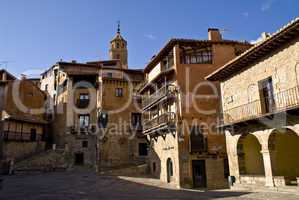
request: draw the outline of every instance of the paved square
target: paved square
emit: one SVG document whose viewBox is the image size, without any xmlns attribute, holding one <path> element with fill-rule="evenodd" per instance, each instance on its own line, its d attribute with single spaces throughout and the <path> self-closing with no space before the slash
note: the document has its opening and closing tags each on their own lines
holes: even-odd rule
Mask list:
<svg viewBox="0 0 299 200">
<path fill-rule="evenodd" d="M 0 200 L 48 200 L 79 200 L 110 199 L 131 200 L 135 199 L 150 200 L 150 199 L 157 200 L 178 200 L 219 199 L 269 199 L 273 200 L 278 199 L 298 200 L 299 196 L 293 194 L 275 193 L 277 192 L 267 193 L 260 192 L 258 193 L 238 192 L 226 190 L 205 192 L 199 191 L 191 191 L 164 189 L 145 185 L 137 183 L 119 179 L 115 177 L 107 177 L 97 176 L 93 173 L 89 172 L 55 172 L 55 173 L 28 175 L 21 175 L 6 177 L 4 177 L 4 187 L 0 193 Z"/>
</svg>

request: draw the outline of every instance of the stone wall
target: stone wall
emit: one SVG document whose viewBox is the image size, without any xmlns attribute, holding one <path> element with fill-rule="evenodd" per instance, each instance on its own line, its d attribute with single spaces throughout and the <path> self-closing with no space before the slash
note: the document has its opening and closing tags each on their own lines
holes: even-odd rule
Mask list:
<svg viewBox="0 0 299 200">
<path fill-rule="evenodd" d="M 10 141 L 12 142 L 6 142 L 3 144 L 3 148 L 4 156 L 5 157 L 9 159 L 21 159 L 27 156 L 29 156 L 35 153 L 45 150 L 45 143 L 43 142 L 14 142 Z"/>
<path fill-rule="evenodd" d="M 274 93 L 277 93 L 298 86 L 299 82 L 298 81 L 299 76 L 298 72 L 299 64 L 298 65 L 299 53 L 298 51 L 299 47 L 299 37 L 281 47 L 267 56 L 263 58 L 258 60 L 250 65 L 245 69 L 237 74 L 221 83 L 222 99 L 222 106 L 224 111 L 242 105 L 252 102 L 259 99 L 259 94 L 258 81 L 265 79 L 269 77 L 272 77 Z M 241 113 L 230 113 L 232 119 L 238 119 L 238 115 Z"/>
</svg>

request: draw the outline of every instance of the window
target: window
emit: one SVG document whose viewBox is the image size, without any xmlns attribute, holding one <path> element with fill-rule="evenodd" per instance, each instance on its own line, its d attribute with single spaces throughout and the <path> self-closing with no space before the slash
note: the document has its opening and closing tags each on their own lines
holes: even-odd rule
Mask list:
<svg viewBox="0 0 299 200">
<path fill-rule="evenodd" d="M 30 131 L 30 141 L 36 141 L 37 140 L 36 129 L 34 128 L 33 127 Z"/>
<path fill-rule="evenodd" d="M 81 93 L 79 96 L 79 99 L 77 101 L 77 107 L 80 108 L 86 108 L 89 104 L 89 94 L 85 93 Z"/>
<path fill-rule="evenodd" d="M 122 97 L 123 95 L 123 89 L 121 88 L 116 88 L 115 92 L 115 96 L 118 97 Z"/>
<path fill-rule="evenodd" d="M 48 89 L 48 84 L 46 84 L 45 86 L 45 90 L 47 93 Z"/>
<path fill-rule="evenodd" d="M 201 152 L 199 153 L 206 151 L 206 141 L 201 129 L 199 126 L 192 126 L 191 128 L 190 141 L 190 145 L 191 153 L 197 152 Z"/>
<path fill-rule="evenodd" d="M 147 143 L 139 143 L 139 156 L 147 156 L 148 154 L 148 147 Z"/>
<path fill-rule="evenodd" d="M 118 53 L 116 56 L 116 59 L 120 59 L 120 55 Z"/>
<path fill-rule="evenodd" d="M 152 169 L 154 173 L 156 170 L 156 163 L 154 161 L 152 164 Z"/>
<path fill-rule="evenodd" d="M 116 48 L 120 48 L 120 44 L 118 43 L 116 43 Z"/>
<path fill-rule="evenodd" d="M 275 104 L 274 91 L 272 77 L 269 77 L 265 79 L 258 82 L 260 98 L 262 108 L 262 112 L 265 113 L 267 113 L 275 111 Z"/>
<path fill-rule="evenodd" d="M 82 141 L 82 147 L 84 148 L 88 148 L 88 141 Z"/>
<path fill-rule="evenodd" d="M 205 50 L 195 51 L 184 52 L 183 51 L 181 60 L 182 64 L 201 64 L 212 63 L 213 56 L 212 51 L 211 49 L 203 49 Z"/>
<path fill-rule="evenodd" d="M 90 121 L 90 117 L 87 113 L 87 115 L 79 115 L 79 122 L 80 128 L 88 128 L 89 126 Z"/>
<path fill-rule="evenodd" d="M 108 78 L 112 78 L 113 76 L 112 72 L 108 72 L 107 75 Z"/>
<path fill-rule="evenodd" d="M 89 94 L 85 93 L 81 93 L 79 97 L 80 100 L 89 100 Z"/>
<path fill-rule="evenodd" d="M 138 129 L 140 126 L 141 128 L 141 115 L 142 117 L 141 113 L 132 113 L 131 116 L 131 124 L 133 128 Z"/>
</svg>

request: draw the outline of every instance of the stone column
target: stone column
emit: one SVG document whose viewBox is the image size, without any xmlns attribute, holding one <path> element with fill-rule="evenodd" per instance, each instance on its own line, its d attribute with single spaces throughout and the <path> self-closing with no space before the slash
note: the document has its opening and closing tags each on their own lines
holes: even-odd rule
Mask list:
<svg viewBox="0 0 299 200">
<path fill-rule="evenodd" d="M 274 187 L 273 177 L 272 170 L 272 166 L 270 153 L 269 149 L 264 149 L 261 151 L 263 158 L 264 165 L 265 177 L 265 182 L 266 180 L 265 186 Z"/>
<path fill-rule="evenodd" d="M 234 136 L 229 132 L 231 131 L 226 130 L 225 133 L 226 139 L 227 153 L 228 157 L 229 165 L 230 176 L 234 176 L 236 179 L 236 183 L 240 183 L 240 179 L 239 164 L 238 159 L 237 144 L 239 139 L 241 135 L 234 135 Z"/>
<path fill-rule="evenodd" d="M 73 115 L 74 103 L 73 84 L 73 80 L 72 78 L 68 78 L 67 89 L 67 99 L 66 122 L 67 127 L 75 125 L 74 124 L 74 119 Z"/>
</svg>

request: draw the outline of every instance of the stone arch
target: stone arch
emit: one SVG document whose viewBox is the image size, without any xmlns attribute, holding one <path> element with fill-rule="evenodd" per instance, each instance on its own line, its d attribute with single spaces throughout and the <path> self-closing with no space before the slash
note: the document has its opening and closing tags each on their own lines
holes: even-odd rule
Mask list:
<svg viewBox="0 0 299 200">
<path fill-rule="evenodd" d="M 237 145 L 237 153 L 238 157 L 239 173 L 241 175 L 265 175 L 264 164 L 262 154 L 261 155 L 262 146 L 258 138 L 253 134 L 243 134 L 239 139 Z"/>
<path fill-rule="evenodd" d="M 280 176 L 284 177 L 285 183 L 288 185 L 297 184 L 296 177 L 299 177 L 299 159 L 297 159 L 299 150 L 299 139 L 298 132 L 296 132 L 291 129 L 287 128 L 281 129 L 276 129 L 272 131 L 269 137 L 268 146 L 270 153 L 272 169 L 273 176 Z"/>
</svg>

